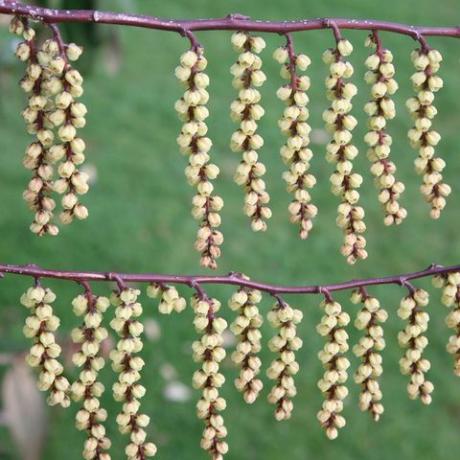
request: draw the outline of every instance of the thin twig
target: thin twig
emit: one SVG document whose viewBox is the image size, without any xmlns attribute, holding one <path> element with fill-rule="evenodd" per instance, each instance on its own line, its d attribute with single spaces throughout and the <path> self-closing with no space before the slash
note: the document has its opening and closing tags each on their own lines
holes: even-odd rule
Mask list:
<svg viewBox="0 0 460 460">
<path fill-rule="evenodd" d="M 203 284 L 233 285 L 262 291 L 271 294 L 321 294 L 326 295 L 331 292 L 355 289 L 362 287 L 377 285 L 387 285 L 391 284 L 409 287 L 410 281 L 436 275 L 443 275 L 453 272 L 460 272 L 460 265 L 455 265 L 444 267 L 440 265 L 434 264 L 423 270 L 404 274 L 381 277 L 353 280 L 341 283 L 321 285 L 288 286 L 251 281 L 231 273 L 227 275 L 172 275 L 152 273 L 145 273 L 139 274 L 125 273 L 84 272 L 51 270 L 43 269 L 34 265 L 12 265 L 0 264 L 0 273 L 27 276 L 37 279 L 47 278 L 60 279 L 79 282 L 86 281 L 116 281 L 120 289 L 126 287 L 125 283 L 131 282 L 177 284 L 188 285 L 197 291 Z"/>
<path fill-rule="evenodd" d="M 233 30 L 252 31 L 283 34 L 290 32 L 324 29 L 333 27 L 335 31 L 341 29 L 365 30 L 369 31 L 378 30 L 392 32 L 409 36 L 420 41 L 420 38 L 431 36 L 460 37 L 460 26 L 446 27 L 434 27 L 416 26 L 383 21 L 347 19 L 343 18 L 324 18 L 277 22 L 273 21 L 253 20 L 246 16 L 231 14 L 223 18 L 211 19 L 181 20 L 162 19 L 157 17 L 104 11 L 88 10 L 64 10 L 43 8 L 12 1 L 0 0 L 0 13 L 20 15 L 47 23 L 53 23 L 76 22 L 85 23 L 89 22 L 122 25 L 177 32 L 183 34 L 184 31 L 227 30 Z"/>
</svg>

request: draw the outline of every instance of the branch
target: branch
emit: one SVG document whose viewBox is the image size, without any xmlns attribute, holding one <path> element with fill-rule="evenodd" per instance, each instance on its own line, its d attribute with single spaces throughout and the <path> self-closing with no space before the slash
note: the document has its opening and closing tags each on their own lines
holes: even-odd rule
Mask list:
<svg viewBox="0 0 460 460">
<path fill-rule="evenodd" d="M 137 274 L 65 271 L 43 269 L 34 265 L 14 265 L 0 264 L 0 274 L 13 274 L 32 277 L 36 279 L 48 278 L 68 280 L 81 283 L 85 281 L 116 281 L 120 283 L 129 282 L 181 284 L 196 288 L 206 284 L 233 285 L 259 290 L 272 295 L 281 294 L 328 294 L 332 292 L 361 288 L 368 286 L 393 284 L 407 287 L 411 286 L 409 281 L 436 275 L 441 275 L 460 271 L 460 265 L 444 266 L 433 264 L 421 271 L 391 276 L 354 280 L 336 284 L 322 285 L 287 286 L 271 284 L 248 280 L 233 272 L 225 276 L 213 275 L 173 275 L 149 273 Z"/>
<path fill-rule="evenodd" d="M 283 34 L 291 32 L 333 28 L 333 32 L 342 29 L 365 30 L 369 31 L 378 30 L 391 32 L 409 36 L 418 41 L 425 36 L 440 36 L 460 38 L 460 26 L 448 27 L 435 27 L 415 26 L 383 21 L 346 19 L 347 18 L 327 18 L 277 22 L 273 21 L 253 20 L 248 17 L 237 14 L 230 14 L 224 18 L 187 20 L 171 20 L 150 16 L 91 10 L 65 10 L 42 8 L 13 1 L 0 0 L 0 13 L 18 15 L 23 16 L 46 23 L 60 23 L 69 22 L 114 24 L 176 32 L 183 35 L 185 31 L 230 30 L 252 31 Z"/>
</svg>

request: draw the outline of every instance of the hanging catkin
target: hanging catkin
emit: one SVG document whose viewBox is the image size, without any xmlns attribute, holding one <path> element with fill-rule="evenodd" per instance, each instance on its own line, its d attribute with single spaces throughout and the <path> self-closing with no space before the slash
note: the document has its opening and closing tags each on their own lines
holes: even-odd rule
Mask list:
<svg viewBox="0 0 460 460">
<path fill-rule="evenodd" d="M 398 334 L 399 345 L 406 349 L 405 355 L 400 361 L 400 366 L 402 374 L 410 376 L 410 381 L 407 387 L 408 394 L 411 399 L 415 399 L 419 398 L 425 404 L 430 404 L 432 399 L 431 394 L 434 388 L 432 382 L 426 380 L 425 374 L 428 372 L 431 366 L 430 361 L 422 356 L 424 350 L 428 344 L 428 340 L 424 333 L 428 330 L 429 314 L 421 309 L 427 306 L 429 301 L 429 296 L 427 292 L 422 289 L 416 289 L 402 299 L 397 313 L 400 318 L 408 321 L 406 328 Z"/>
<path fill-rule="evenodd" d="M 23 161 L 23 165 L 32 172 L 32 178 L 23 194 L 24 199 L 29 207 L 34 213 L 34 219 L 30 227 L 31 232 L 41 235 L 57 235 L 59 231 L 58 227 L 53 223 L 54 211 L 56 204 L 51 195 L 53 187 L 54 162 L 49 150 L 55 140 L 51 122 L 47 119 L 46 112 L 47 108 L 52 103 L 51 96 L 45 89 L 46 80 L 50 73 L 46 67 L 49 61 L 55 58 L 58 52 L 57 47 L 49 47 L 51 40 L 46 41 L 39 49 L 35 36 L 35 30 L 30 27 L 28 21 L 15 17 L 11 20 L 10 29 L 14 33 L 23 37 L 24 41 L 18 44 L 15 55 L 22 61 L 27 63 L 26 72 L 21 82 L 22 89 L 29 96 L 27 108 L 21 113 L 27 125 L 27 132 L 35 137 L 34 141 L 27 147 Z"/>
<path fill-rule="evenodd" d="M 142 305 L 136 300 L 141 291 L 135 289 L 127 288 L 122 288 L 112 294 L 111 302 L 115 309 L 115 317 L 110 324 L 112 328 L 120 338 L 115 349 L 110 354 L 113 369 L 118 375 L 118 382 L 113 385 L 114 399 L 123 403 L 121 412 L 117 415 L 117 423 L 121 434 L 129 434 L 130 441 L 125 450 L 128 460 L 137 460 L 156 455 L 157 447 L 151 442 L 146 442 L 146 433 L 145 429 L 149 424 L 150 418 L 140 412 L 140 400 L 146 393 L 145 387 L 138 383 L 141 377 L 140 372 L 145 363 L 137 354 L 142 350 L 143 344 L 140 337 L 143 331 L 143 325 L 137 319 L 142 313 Z"/>
<path fill-rule="evenodd" d="M 62 49 L 63 45 L 53 41 L 52 46 L 57 48 L 59 58 L 55 58 L 60 65 L 53 65 L 53 61 L 50 62 L 52 73 L 47 86 L 49 93 L 54 97 L 54 108 L 50 111 L 48 118 L 57 131 L 57 140 L 61 141 L 50 148 L 49 152 L 53 160 L 59 163 L 57 170 L 59 177 L 54 183 L 53 190 L 62 195 L 61 203 L 63 210 L 59 217 L 62 224 L 70 224 L 75 217 L 80 220 L 88 218 L 88 210 L 80 201 L 79 196 L 87 193 L 89 189 L 88 183 L 89 175 L 80 169 L 85 159 L 84 153 L 86 146 L 82 138 L 77 135 L 79 129 L 83 128 L 86 124 L 85 116 L 87 112 L 86 106 L 77 100 L 83 95 L 83 78 L 77 70 L 72 68 L 70 61 L 78 59 L 81 51 L 75 44 L 70 48 Z"/>
<path fill-rule="evenodd" d="M 447 351 L 454 356 L 454 371 L 455 375 L 460 376 L 460 272 L 453 272 L 455 273 L 450 273 L 446 276 L 438 276 L 433 278 L 433 284 L 437 287 L 442 288 L 442 295 L 441 300 L 444 305 L 450 309 L 450 311 L 446 318 L 446 325 L 455 332 L 450 336 L 447 346 Z"/>
<path fill-rule="evenodd" d="M 224 419 L 219 413 L 226 408 L 226 401 L 219 393 L 219 389 L 226 380 L 220 370 L 220 364 L 226 355 L 223 345 L 223 338 L 222 334 L 227 327 L 226 321 L 217 315 L 221 305 L 217 299 L 200 296 L 194 296 L 191 303 L 195 313 L 194 325 L 197 331 L 201 335 L 200 339 L 194 342 L 192 346 L 195 361 L 201 363 L 201 368 L 193 374 L 193 387 L 202 390 L 202 395 L 197 404 L 197 414 L 199 418 L 204 420 L 205 426 L 202 436 L 201 447 L 208 452 L 213 460 L 222 460 L 228 449 L 228 445 L 224 440 L 227 435 L 227 430 L 224 424 Z"/>
<path fill-rule="evenodd" d="M 311 127 L 308 123 L 309 113 L 307 106 L 309 99 L 306 92 L 310 87 L 310 78 L 305 75 L 298 75 L 297 70 L 306 71 L 312 61 L 304 54 L 294 55 L 291 42 L 285 47 L 279 48 L 274 52 L 274 57 L 281 65 L 281 76 L 290 82 L 278 88 L 277 94 L 278 98 L 287 104 L 282 117 L 278 123 L 282 133 L 288 137 L 280 152 L 282 159 L 289 169 L 282 174 L 287 186 L 287 191 L 293 195 L 293 199 L 289 207 L 290 218 L 291 222 L 300 225 L 299 234 L 302 239 L 306 239 L 313 225 L 312 221 L 317 213 L 317 208 L 311 202 L 311 197 L 308 190 L 314 187 L 317 179 L 309 172 L 310 163 L 313 153 L 309 147 Z"/>
<path fill-rule="evenodd" d="M 196 249 L 201 253 L 201 265 L 210 268 L 217 268 L 216 260 L 221 254 L 220 246 L 223 242 L 223 234 L 217 230 L 221 223 L 220 212 L 223 207 L 223 201 L 221 197 L 213 194 L 214 188 L 212 181 L 218 177 L 219 173 L 218 166 L 210 162 L 210 150 L 212 146 L 212 141 L 207 135 L 208 128 L 205 121 L 210 114 L 206 106 L 209 99 L 209 95 L 206 89 L 209 84 L 209 78 L 205 72 L 207 62 L 202 48 L 198 47 L 185 52 L 180 59 L 180 63 L 175 72 L 176 76 L 184 85 L 186 89 L 183 96 L 176 102 L 175 107 L 180 119 L 183 123 L 180 134 L 177 139 L 181 152 L 188 156 L 189 163 L 185 170 L 185 174 L 190 184 L 195 187 L 197 192 L 192 201 L 193 205 L 192 212 L 193 217 L 200 222 L 200 226 L 195 244 Z"/>
<path fill-rule="evenodd" d="M 379 378 L 383 372 L 381 351 L 385 348 L 385 341 L 383 335 L 383 328 L 378 324 L 385 322 L 388 316 L 387 312 L 381 308 L 380 303 L 375 297 L 369 296 L 365 290 L 360 289 L 353 292 L 351 299 L 352 303 L 356 304 L 361 303 L 363 306 L 357 315 L 355 322 L 356 328 L 361 331 L 365 331 L 365 334 L 353 348 L 354 354 L 361 359 L 361 363 L 355 373 L 354 378 L 356 383 L 360 384 L 361 388 L 359 400 L 359 406 L 362 411 L 368 411 L 372 416 L 375 421 L 378 421 L 384 410 L 382 403 L 382 393 L 380 387 Z"/>
<path fill-rule="evenodd" d="M 362 182 L 362 176 L 352 172 L 353 166 L 352 161 L 358 154 L 358 150 L 352 142 L 352 130 L 357 126 L 357 119 L 350 114 L 352 107 L 351 101 L 357 92 L 356 86 L 346 81 L 353 75 L 353 67 L 346 57 L 352 53 L 353 47 L 349 41 L 342 39 L 338 41 L 335 49 L 328 49 L 323 55 L 324 62 L 329 65 L 329 75 L 326 80 L 327 96 L 332 105 L 322 114 L 327 129 L 332 135 L 332 141 L 328 144 L 326 159 L 330 162 L 335 164 L 335 172 L 331 175 L 332 191 L 335 195 L 340 196 L 342 201 L 338 208 L 337 224 L 344 232 L 344 242 L 340 251 L 346 257 L 348 263 L 353 264 L 358 260 L 367 258 L 366 241 L 362 234 L 366 228 L 363 220 L 365 214 L 363 208 L 357 205 L 361 194 L 357 191 Z"/>
<path fill-rule="evenodd" d="M 382 48 L 378 35 L 375 33 L 366 39 L 366 45 L 375 48 L 373 52 L 365 61 L 366 66 L 369 70 L 365 75 L 365 80 L 371 87 L 371 99 L 365 106 L 365 111 L 370 117 L 368 122 L 369 130 L 363 139 L 369 146 L 367 153 L 368 158 L 372 163 L 371 172 L 375 178 L 374 182 L 379 192 L 379 200 L 383 207 L 385 215 L 384 220 L 385 225 L 400 224 L 407 215 L 407 211 L 399 205 L 399 200 L 404 190 L 404 183 L 395 180 L 396 166 L 390 159 L 390 154 L 392 142 L 392 136 L 386 131 L 387 121 L 393 119 L 396 115 L 395 105 L 391 97 L 398 90 L 398 84 L 394 78 L 395 72 L 392 53 L 387 49 Z"/>
<path fill-rule="evenodd" d="M 297 335 L 297 326 L 302 319 L 303 315 L 300 310 L 294 309 L 281 299 L 277 299 L 268 315 L 268 319 L 273 328 L 279 332 L 269 341 L 269 347 L 271 351 L 279 355 L 271 364 L 267 371 L 267 376 L 275 382 L 269 394 L 268 399 L 270 403 L 276 405 L 275 416 L 277 420 L 286 420 L 290 418 L 293 410 L 293 404 L 292 399 L 296 396 L 297 392 L 294 377 L 299 371 L 299 365 L 296 359 L 295 352 L 299 350 L 302 346 L 303 342 Z"/>
<path fill-rule="evenodd" d="M 247 403 L 251 404 L 255 401 L 263 387 L 263 382 L 256 376 L 259 374 L 262 363 L 257 354 L 261 351 L 261 333 L 260 328 L 263 322 L 262 316 L 259 312 L 258 305 L 260 303 L 262 296 L 259 290 L 241 288 L 233 294 L 229 301 L 229 307 L 239 314 L 229 328 L 238 339 L 238 343 L 232 357 L 233 362 L 240 366 L 241 369 L 238 377 L 235 381 L 235 385 L 238 390 L 243 393 L 243 397 Z"/>
<path fill-rule="evenodd" d="M 343 400 L 348 396 L 348 390 L 345 384 L 348 378 L 347 370 L 350 365 L 349 360 L 343 355 L 349 350 L 348 341 L 348 335 L 345 328 L 350 322 L 350 318 L 348 314 L 342 310 L 341 305 L 329 296 L 319 305 L 324 309 L 325 314 L 317 328 L 318 333 L 322 336 L 328 339 L 323 349 L 319 352 L 318 356 L 325 370 L 323 377 L 318 382 L 318 387 L 323 392 L 325 399 L 322 406 L 322 409 L 318 412 L 317 417 L 321 425 L 325 430 L 327 437 L 334 440 L 338 435 L 338 430 L 344 427 L 346 423 L 345 418 L 340 414 L 343 410 Z"/>
<path fill-rule="evenodd" d="M 266 190 L 265 182 L 262 178 L 266 169 L 263 163 L 259 161 L 258 151 L 263 145 L 263 139 L 257 132 L 257 122 L 264 115 L 264 111 L 260 104 L 261 94 L 256 88 L 261 87 L 267 78 L 261 69 L 262 61 L 258 55 L 265 47 L 265 41 L 260 37 L 252 36 L 246 33 L 239 32 L 232 35 L 232 43 L 236 51 L 240 53 L 237 61 L 231 68 L 231 72 L 234 77 L 233 85 L 238 91 L 238 97 L 231 105 L 231 116 L 233 120 L 239 123 L 239 129 L 232 135 L 230 147 L 234 152 L 242 152 L 242 158 L 235 175 L 235 182 L 243 187 L 245 191 L 245 199 L 244 212 L 251 220 L 251 228 L 255 231 L 265 231 L 267 227 L 266 220 L 271 217 L 271 211 L 268 205 L 270 198 Z"/>
<path fill-rule="evenodd" d="M 58 360 L 61 354 L 61 347 L 56 343 L 55 334 L 60 325 L 60 320 L 54 313 L 51 305 L 56 299 L 56 295 L 48 288 L 44 288 L 38 284 L 28 289 L 21 297 L 21 302 L 31 313 L 27 319 L 23 330 L 25 337 L 33 339 L 34 343 L 25 359 L 31 367 L 37 368 L 39 372 L 37 385 L 40 390 L 50 392 L 47 400 L 48 404 L 66 407 L 70 406 L 70 400 L 68 395 L 70 388 L 67 378 L 62 375 L 64 370 L 63 366 Z"/>
<path fill-rule="evenodd" d="M 432 128 L 432 121 L 438 111 L 433 104 L 436 92 L 442 88 L 443 80 L 436 74 L 439 70 L 442 57 L 439 51 L 422 46 L 411 53 L 411 59 L 416 71 L 411 77 L 416 96 L 407 100 L 407 106 L 414 120 L 414 127 L 408 131 L 408 135 L 411 146 L 418 151 L 418 157 L 415 161 L 415 171 L 423 177 L 423 183 L 420 189 L 422 194 L 431 207 L 430 216 L 434 219 L 439 218 L 446 204 L 446 197 L 451 193 L 451 188 L 443 182 L 442 172 L 445 166 L 445 161 L 435 155 L 435 148 L 441 140 L 440 134 Z"/>
<path fill-rule="evenodd" d="M 72 302 L 74 313 L 78 316 L 83 316 L 83 324 L 72 331 L 72 339 L 79 347 L 78 351 L 74 353 L 72 360 L 74 364 L 82 369 L 77 380 L 71 387 L 72 398 L 77 401 L 83 400 L 83 408 L 76 413 L 76 423 L 77 429 L 86 431 L 87 435 L 83 455 L 84 460 L 110 460 L 110 455 L 106 451 L 110 448 L 111 444 L 103 424 L 107 418 L 107 411 L 101 407 L 100 398 L 104 391 L 104 386 L 98 379 L 99 372 L 105 365 L 104 357 L 100 356 L 101 342 L 108 337 L 107 329 L 101 326 L 102 316 L 111 303 L 107 297 L 96 297 L 88 289 L 84 295 L 77 296 Z"/>
</svg>

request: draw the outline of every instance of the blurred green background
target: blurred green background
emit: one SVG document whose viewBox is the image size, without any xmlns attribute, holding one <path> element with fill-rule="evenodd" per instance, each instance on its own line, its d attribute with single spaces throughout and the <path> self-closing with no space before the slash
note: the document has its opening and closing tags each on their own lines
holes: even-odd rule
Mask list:
<svg viewBox="0 0 460 460">
<path fill-rule="evenodd" d="M 30 175 L 20 164 L 28 141 L 20 112 L 26 101 L 17 83 L 24 69 L 11 57 L 13 44 L 5 26 L 1 27 L 0 124 L 0 148 L 3 156 L 0 171 L 0 261 L 7 263 L 35 263 L 48 268 L 85 270 L 184 273 L 201 273 L 193 246 L 196 224 L 190 215 L 191 190 L 182 173 L 187 160 L 178 153 L 175 139 L 181 126 L 172 107 L 182 90 L 172 74 L 180 56 L 189 44 L 177 34 L 131 28 L 117 29 L 100 25 L 99 46 L 86 63 L 86 92 L 82 99 L 89 107 L 88 122 L 83 134 L 88 146 L 87 164 L 95 181 L 85 200 L 91 218 L 62 229 L 58 238 L 37 238 L 28 231 L 31 215 L 20 197 Z M 273 214 L 267 234 L 253 234 L 242 211 L 242 190 L 231 180 L 239 158 L 227 147 L 234 125 L 229 119 L 229 106 L 234 97 L 229 69 L 236 56 L 229 43 L 230 32 L 203 32 L 196 34 L 206 49 L 211 80 L 209 131 L 215 145 L 212 154 L 222 173 L 217 182 L 217 190 L 225 199 L 222 228 L 226 239 L 218 272 L 237 270 L 263 281 L 290 284 L 324 283 L 417 270 L 435 262 L 445 264 L 460 263 L 458 240 L 460 155 L 458 144 L 460 117 L 459 40 L 432 38 L 428 42 L 441 50 L 445 58 L 441 73 L 446 86 L 435 98 L 439 113 L 434 126 L 444 136 L 438 152 L 448 162 L 444 177 L 454 190 L 440 221 L 429 220 L 428 209 L 419 192 L 420 179 L 413 170 L 414 151 L 408 145 L 406 134 L 411 122 L 403 103 L 411 94 L 409 53 L 416 45 L 410 38 L 382 32 L 383 44 L 394 52 L 400 90 L 395 99 L 399 115 L 388 127 L 394 139 L 392 155 L 407 190 L 402 199 L 410 214 L 401 227 L 385 228 L 362 139 L 366 124 L 362 108 L 370 91 L 363 82 L 366 32 L 345 31 L 344 35 L 354 43 L 355 82 L 360 88 L 352 113 L 361 121 L 354 136 L 361 153 L 354 166 L 364 176 L 361 202 L 365 205 L 369 259 L 349 268 L 339 253 L 342 235 L 335 224 L 337 200 L 329 191 L 330 166 L 324 161 L 325 143 L 321 113 L 327 106 L 323 82 L 327 70 L 320 59 L 323 50 L 334 43 L 329 30 L 294 34 L 296 50 L 312 57 L 311 123 L 315 131 L 313 171 L 319 182 L 312 195 L 320 211 L 308 241 L 298 240 L 295 226 L 288 223 L 287 205 L 290 199 L 280 175 L 284 169 L 278 153 L 283 141 L 276 124 L 283 107 L 274 94 L 281 82 L 278 65 L 271 57 L 272 51 L 285 40 L 277 35 L 265 35 L 268 47 L 262 55 L 268 79 L 262 90 L 266 114 L 259 126 L 266 143 L 260 155 L 268 168 L 267 181 Z M 316 355 L 322 344 L 314 329 L 320 317 L 318 296 L 290 298 L 291 302 L 306 312 L 300 332 L 305 344 L 298 357 L 301 366 L 294 414 L 290 422 L 276 423 L 265 392 L 253 406 L 246 406 L 231 383 L 238 372 L 228 360 L 222 365 L 228 380 L 223 392 L 229 404 L 224 416 L 229 430 L 229 460 L 327 459 L 457 459 L 460 446 L 460 381 L 452 374 L 452 359 L 444 350 L 450 333 L 444 324 L 446 310 L 432 287 L 430 345 L 426 352 L 433 364 L 430 376 L 436 386 L 433 405 L 426 407 L 407 398 L 405 387 L 408 380 L 399 373 L 398 361 L 401 354 L 395 335 L 404 325 L 395 314 L 403 290 L 397 287 L 371 288 L 391 313 L 386 328 L 385 372 L 382 381 L 386 412 L 378 424 L 357 409 L 358 387 L 349 379 L 350 394 L 343 412 L 349 422 L 336 441 L 328 441 L 315 419 L 323 397 L 315 385 L 322 371 Z M 192 362 L 190 346 L 195 336 L 190 309 L 180 316 L 160 317 L 153 301 L 145 300 L 145 319 L 150 331 L 143 354 L 147 362 L 143 379 L 149 391 L 142 404 L 152 419 L 150 434 L 159 447 L 158 458 L 192 460 L 207 458 L 198 446 L 202 425 L 193 412 L 198 394 L 190 389 L 191 376 L 197 365 Z M 232 12 L 273 20 L 331 16 L 380 19 L 423 25 L 454 25 L 460 23 L 458 0 L 388 0 L 384 2 L 355 0 L 322 2 L 208 1 L 141 2 L 133 1 L 97 1 L 99 7 L 175 18 L 220 17 Z M 27 349 L 21 330 L 26 313 L 17 300 L 30 281 L 7 275 L 0 285 L 0 350 L 1 354 L 0 379 L 11 371 L 10 357 Z M 46 436 L 41 459 L 79 459 L 85 435 L 75 430 L 73 420 L 78 404 L 67 410 L 47 409 Z M 70 300 L 80 289 L 70 283 L 50 282 L 59 297 L 55 307 L 62 319 L 62 337 L 80 322 L 71 313 Z M 107 388 L 103 401 L 111 416 L 107 431 L 113 442 L 113 459 L 122 458 L 126 437 L 118 434 L 114 418 L 119 406 L 111 400 L 110 387 L 114 376 L 107 365 L 102 377 Z M 22 458 L 6 426 L 0 427 L 0 459 Z M 227 302 L 231 288 L 209 287 L 209 292 Z M 352 315 L 356 310 L 345 294 L 337 296 Z M 266 367 L 272 357 L 265 345 L 262 355 Z M 264 325 L 264 346 L 273 332 Z M 107 285 L 94 286 L 97 293 L 108 293 Z M 266 297 L 262 309 L 267 310 L 272 302 Z M 67 371 L 73 379 L 77 372 L 70 366 Z M 430 287 L 428 279 L 416 285 Z M 359 336 L 351 330 L 351 343 Z M 353 370 L 359 361 L 351 356 Z M 84 2 L 70 1 L 71 8 Z"/>
</svg>

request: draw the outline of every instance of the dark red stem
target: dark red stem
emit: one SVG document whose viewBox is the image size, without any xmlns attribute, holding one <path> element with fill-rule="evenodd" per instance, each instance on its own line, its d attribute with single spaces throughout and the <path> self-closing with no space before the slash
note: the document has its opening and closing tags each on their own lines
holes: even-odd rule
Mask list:
<svg viewBox="0 0 460 460">
<path fill-rule="evenodd" d="M 116 281 L 121 289 L 128 282 L 184 284 L 196 289 L 202 285 L 207 284 L 232 285 L 256 289 L 272 294 L 329 294 L 330 292 L 354 289 L 367 286 L 393 284 L 407 287 L 411 287 L 409 281 L 426 277 L 460 271 L 460 265 L 444 266 L 433 264 L 421 271 L 391 276 L 354 280 L 336 284 L 320 285 L 286 286 L 247 280 L 234 273 L 226 275 L 173 275 L 150 273 L 133 274 L 123 273 L 86 272 L 50 270 L 43 269 L 34 265 L 14 265 L 0 264 L 0 274 L 14 274 L 39 278 L 53 278 L 79 282 L 86 281 Z"/>
<path fill-rule="evenodd" d="M 231 14 L 223 18 L 211 19 L 181 20 L 174 20 L 142 15 L 90 10 L 63 10 L 44 8 L 6 0 L 0 0 L 0 13 L 21 15 L 47 23 L 80 22 L 88 22 L 123 25 L 177 32 L 182 34 L 186 31 L 223 30 L 240 30 L 284 34 L 291 32 L 332 28 L 334 32 L 344 29 L 365 30 L 377 30 L 393 32 L 409 36 L 417 40 L 424 36 L 437 36 L 460 37 L 460 27 L 435 27 L 415 26 L 383 21 L 336 18 L 308 19 L 292 21 L 273 21 L 253 20 L 248 17 L 237 14 Z"/>
<path fill-rule="evenodd" d="M 293 91 L 297 91 L 297 84 L 296 61 L 296 56 L 293 41 L 291 36 L 288 32 L 285 37 L 287 41 L 286 46 L 288 53 L 289 62 L 288 66 L 291 79 L 291 87 Z"/>
</svg>

